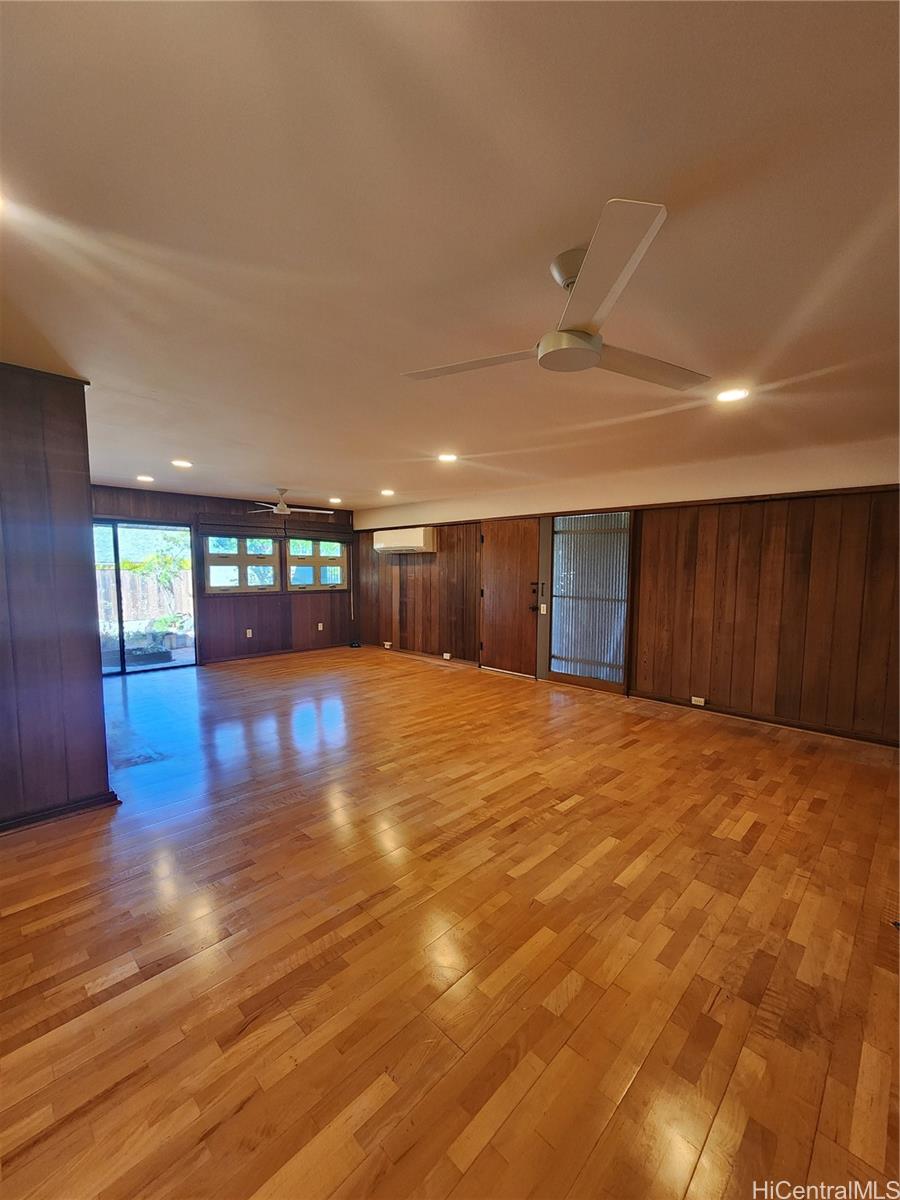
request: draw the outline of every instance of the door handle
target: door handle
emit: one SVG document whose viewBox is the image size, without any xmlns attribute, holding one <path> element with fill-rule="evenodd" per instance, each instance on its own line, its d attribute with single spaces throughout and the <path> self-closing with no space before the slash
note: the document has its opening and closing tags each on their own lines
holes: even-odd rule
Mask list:
<svg viewBox="0 0 900 1200">
<path fill-rule="evenodd" d="M 534 604 L 535 605 L 529 605 L 529 611 L 534 612 L 538 612 L 538 605 Z"/>
</svg>

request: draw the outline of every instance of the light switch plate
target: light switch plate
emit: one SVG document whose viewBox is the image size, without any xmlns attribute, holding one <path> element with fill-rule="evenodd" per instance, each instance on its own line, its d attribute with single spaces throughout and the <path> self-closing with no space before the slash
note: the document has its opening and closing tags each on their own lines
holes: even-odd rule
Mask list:
<svg viewBox="0 0 900 1200">
<path fill-rule="evenodd" d="M 251 628 L 247 628 L 246 631 L 246 637 L 248 638 L 252 638 L 253 634 L 253 632 Z"/>
</svg>

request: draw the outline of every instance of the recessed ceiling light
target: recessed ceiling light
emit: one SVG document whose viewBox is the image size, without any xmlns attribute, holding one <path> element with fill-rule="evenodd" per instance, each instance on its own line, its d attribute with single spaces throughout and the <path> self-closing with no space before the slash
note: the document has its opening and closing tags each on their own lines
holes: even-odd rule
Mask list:
<svg viewBox="0 0 900 1200">
<path fill-rule="evenodd" d="M 458 456 L 453 453 L 442 453 L 438 455 L 438 461 L 445 463 L 457 462 Z"/>
<path fill-rule="evenodd" d="M 137 481 L 144 482 L 154 482 L 154 477 L 145 474 L 141 474 L 136 476 Z"/>
<path fill-rule="evenodd" d="M 742 388 L 733 388 L 718 393 L 716 399 L 723 402 L 739 401 L 745 399 L 750 395 L 749 390 Z"/>
<path fill-rule="evenodd" d="M 177 459 L 175 460 L 171 460 L 171 465 L 180 468 L 190 468 L 194 465 L 190 461 L 181 459 Z"/>
<path fill-rule="evenodd" d="M 328 501 L 330 504 L 337 505 L 342 503 L 341 498 L 331 497 Z"/>
<path fill-rule="evenodd" d="M 380 495 L 388 497 L 395 495 L 394 490 L 390 489 L 382 489 Z"/>
</svg>

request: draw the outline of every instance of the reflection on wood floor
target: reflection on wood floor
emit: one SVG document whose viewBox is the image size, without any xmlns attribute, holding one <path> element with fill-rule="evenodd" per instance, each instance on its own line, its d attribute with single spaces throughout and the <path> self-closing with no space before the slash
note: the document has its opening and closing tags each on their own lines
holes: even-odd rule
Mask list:
<svg viewBox="0 0 900 1200">
<path fill-rule="evenodd" d="M 529 1198 L 750 1197 L 752 1180 L 877 1180 L 897 1174 L 896 754 L 887 749 L 368 649 L 343 649 L 106 681 L 114 781 L 124 804 L 2 837 L 4 1200 L 380 1197 Z"/>
</svg>

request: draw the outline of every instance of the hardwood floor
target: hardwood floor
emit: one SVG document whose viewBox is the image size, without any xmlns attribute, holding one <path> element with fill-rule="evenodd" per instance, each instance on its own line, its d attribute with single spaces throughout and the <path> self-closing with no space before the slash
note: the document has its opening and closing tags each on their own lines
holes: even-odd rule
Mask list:
<svg viewBox="0 0 900 1200">
<path fill-rule="evenodd" d="M 127 1200 L 390 1198 L 750 1198 L 752 1179 L 840 1182 L 898 1175 L 896 751 L 369 649 L 346 649 L 106 681 L 113 783 L 124 805 L 3 836 L 3 1200 Z"/>
</svg>

